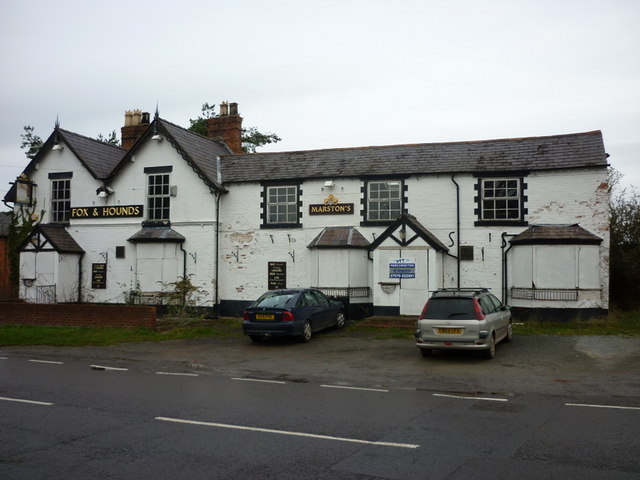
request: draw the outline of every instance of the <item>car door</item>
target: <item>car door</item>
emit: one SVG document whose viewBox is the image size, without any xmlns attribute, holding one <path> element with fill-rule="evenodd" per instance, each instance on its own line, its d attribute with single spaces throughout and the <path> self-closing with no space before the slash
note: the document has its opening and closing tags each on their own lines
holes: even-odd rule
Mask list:
<svg viewBox="0 0 640 480">
<path fill-rule="evenodd" d="M 490 300 L 495 306 L 495 310 L 498 338 L 499 339 L 507 335 L 507 329 L 510 318 L 510 313 L 498 299 L 498 298 L 491 294 L 487 296 Z"/>
<path fill-rule="evenodd" d="M 330 304 L 329 300 L 325 295 L 320 292 L 316 291 L 311 292 L 315 299 L 318 309 L 317 316 L 320 327 L 318 328 L 325 328 L 333 324 L 332 311 L 330 308 Z"/>
</svg>

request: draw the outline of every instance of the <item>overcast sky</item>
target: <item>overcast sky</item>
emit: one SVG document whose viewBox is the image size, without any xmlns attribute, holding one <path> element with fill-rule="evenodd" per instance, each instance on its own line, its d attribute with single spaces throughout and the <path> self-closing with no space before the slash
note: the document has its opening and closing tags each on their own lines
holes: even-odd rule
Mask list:
<svg viewBox="0 0 640 480">
<path fill-rule="evenodd" d="M 547 135 L 602 130 L 610 163 L 624 174 L 624 184 L 640 186 L 640 0 L 429 1 L 425 0 L 274 0 L 142 1 L 2 0 L 0 8 L 0 199 L 28 162 L 19 146 L 24 125 L 34 125 L 37 134 L 46 140 L 59 117 L 61 127 L 90 137 L 121 130 L 125 110 L 137 108 L 153 113 L 158 104 L 161 117 L 184 127 L 199 114 L 202 103 L 238 102 L 245 126 L 280 135 L 282 142 L 260 151 L 277 151 L 339 147 L 476 140 Z"/>
</svg>

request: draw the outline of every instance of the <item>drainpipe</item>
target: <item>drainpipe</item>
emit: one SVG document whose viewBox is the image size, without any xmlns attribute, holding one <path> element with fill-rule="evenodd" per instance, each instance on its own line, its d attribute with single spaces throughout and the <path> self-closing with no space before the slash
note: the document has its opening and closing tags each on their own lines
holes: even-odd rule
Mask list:
<svg viewBox="0 0 640 480">
<path fill-rule="evenodd" d="M 456 249 L 457 271 L 457 287 L 460 288 L 461 282 L 460 275 L 461 277 L 460 251 L 460 187 L 458 183 L 454 179 L 455 175 L 453 173 L 451 176 L 451 181 L 455 184 L 456 188 L 456 230 L 457 242 Z"/>
<path fill-rule="evenodd" d="M 503 282 L 502 291 L 502 302 L 505 306 L 507 304 L 508 294 L 508 275 L 507 254 L 512 247 L 511 245 L 505 250 L 506 245 L 507 247 L 507 242 L 505 237 L 510 236 L 514 236 L 517 234 L 509 234 L 506 232 L 501 233 L 502 242 L 501 246 L 502 252 L 502 284 Z"/>
<path fill-rule="evenodd" d="M 182 251 L 183 255 L 183 281 L 186 281 L 187 273 L 187 253 L 185 249 L 184 251 L 183 244 L 184 243 L 180 243 L 180 250 Z M 182 306 L 185 307 L 186 301 L 186 293 L 183 288 L 182 299 Z"/>
<path fill-rule="evenodd" d="M 84 252 L 80 254 L 80 255 L 78 263 L 78 290 L 77 295 L 78 299 L 77 301 L 79 304 L 82 303 L 82 281 L 83 277 L 82 272 L 82 260 L 84 256 Z"/>
<path fill-rule="evenodd" d="M 219 190 L 216 194 L 216 215 L 215 238 L 215 281 L 214 304 L 214 314 L 215 318 L 219 318 L 219 251 L 220 229 L 220 207 L 221 193 Z"/>
</svg>

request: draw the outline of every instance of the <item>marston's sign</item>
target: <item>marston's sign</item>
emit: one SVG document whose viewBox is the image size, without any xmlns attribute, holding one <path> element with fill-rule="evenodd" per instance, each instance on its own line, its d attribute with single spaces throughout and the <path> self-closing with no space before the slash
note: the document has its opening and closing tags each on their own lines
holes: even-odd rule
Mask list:
<svg viewBox="0 0 640 480">
<path fill-rule="evenodd" d="M 309 204 L 309 215 L 336 214 L 354 214 L 354 203 L 346 203 L 340 204 L 339 199 L 332 194 L 331 194 L 325 199 L 323 204 Z"/>
<path fill-rule="evenodd" d="M 71 219 L 86 218 L 102 218 L 125 217 L 139 217 L 143 216 L 143 205 L 133 205 L 123 206 L 117 205 L 119 206 L 102 206 L 98 207 L 94 206 L 90 207 L 75 207 L 71 208 Z"/>
</svg>

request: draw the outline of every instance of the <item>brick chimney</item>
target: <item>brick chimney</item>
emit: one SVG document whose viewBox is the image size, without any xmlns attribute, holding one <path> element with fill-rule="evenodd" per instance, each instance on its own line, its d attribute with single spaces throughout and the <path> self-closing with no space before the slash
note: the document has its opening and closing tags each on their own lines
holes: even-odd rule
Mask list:
<svg viewBox="0 0 640 480">
<path fill-rule="evenodd" d="M 215 117 L 207 119 L 207 137 L 216 140 L 221 140 L 230 148 L 233 153 L 243 153 L 241 137 L 242 133 L 242 118 L 238 113 L 238 103 L 221 102 L 220 106 L 219 115 Z"/>
<path fill-rule="evenodd" d="M 125 120 L 124 125 L 121 129 L 121 138 L 122 148 L 129 150 L 148 128 L 150 123 L 150 114 L 137 109 L 135 110 L 131 110 L 125 111 Z"/>
</svg>

